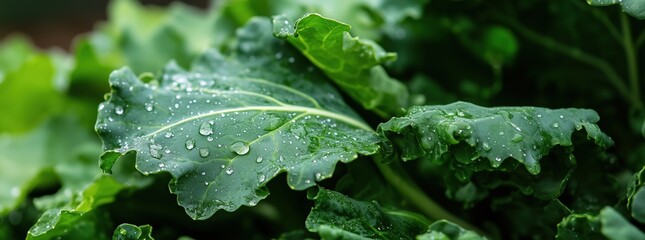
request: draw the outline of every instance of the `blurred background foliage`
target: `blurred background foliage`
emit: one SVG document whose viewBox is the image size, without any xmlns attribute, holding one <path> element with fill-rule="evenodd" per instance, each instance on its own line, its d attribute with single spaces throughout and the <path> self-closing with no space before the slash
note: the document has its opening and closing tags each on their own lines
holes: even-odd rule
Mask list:
<svg viewBox="0 0 645 240">
<path fill-rule="evenodd" d="M 643 97 L 645 90 L 645 22 L 624 14 L 620 6 L 590 7 L 582 0 L 427 1 L 421 0 L 387 1 L 352 0 L 312 1 L 303 0 L 157 1 L 115 0 L 111 1 L 58 1 L 0 1 L 0 159 L 0 239 L 24 238 L 30 228 L 44 238 L 71 234 L 49 231 L 65 217 L 90 232 L 78 231 L 69 236 L 108 238 L 119 223 L 152 224 L 159 239 L 176 238 L 187 232 L 196 237 L 210 232 L 213 225 L 241 238 L 260 238 L 277 237 L 280 233 L 303 228 L 308 205 L 303 205 L 304 193 L 289 191 L 285 184 L 274 181 L 269 187 L 277 198 L 271 198 L 254 208 L 244 208 L 234 213 L 220 213 L 205 222 L 194 222 L 185 215 L 165 186 L 168 175 L 155 176 L 161 181 L 145 181 L 135 169 L 124 162 L 121 173 L 107 177 L 100 174 L 96 163 L 101 151 L 100 143 L 93 130 L 97 106 L 108 89 L 107 80 L 111 70 L 128 66 L 143 77 L 156 73 L 171 59 L 186 68 L 195 56 L 209 48 L 227 51 L 237 28 L 254 16 L 271 16 L 277 14 L 298 16 L 306 12 L 315 12 L 351 24 L 353 35 L 376 41 L 388 51 L 398 53 L 398 60 L 385 67 L 391 76 L 407 84 L 412 95 L 411 104 L 444 104 L 460 100 L 486 106 L 524 106 L 592 108 L 600 114 L 600 127 L 615 139 L 616 147 L 610 151 L 612 167 L 606 169 L 610 194 L 621 194 L 631 175 L 641 169 L 645 163 L 645 111 Z M 520 226 L 515 239 L 539 230 L 552 237 L 556 229 L 543 230 L 539 224 L 561 220 L 556 216 L 541 216 L 533 226 Z M 431 167 L 416 162 L 409 170 L 418 178 L 431 180 L 433 176 L 420 176 Z M 89 191 L 92 187 L 112 189 L 111 196 L 99 198 Z M 514 211 L 526 214 L 527 218 L 540 214 L 518 206 Z M 495 212 L 495 206 L 512 207 L 497 200 L 486 212 Z M 427 183 L 424 187 L 442 189 L 444 184 Z M 366 120 L 375 126 L 384 120 L 375 117 Z M 89 199 L 105 199 L 99 204 L 84 204 Z M 351 163 L 348 168 L 340 167 L 339 172 L 353 171 Z M 549 208 L 554 204 L 530 200 Z M 153 209 L 174 206 L 164 212 Z M 126 202 L 122 206 L 112 202 Z"/>
</svg>

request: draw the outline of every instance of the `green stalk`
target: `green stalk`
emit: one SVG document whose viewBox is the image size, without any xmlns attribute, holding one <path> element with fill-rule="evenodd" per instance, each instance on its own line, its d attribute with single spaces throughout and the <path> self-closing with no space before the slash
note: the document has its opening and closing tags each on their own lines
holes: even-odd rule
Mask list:
<svg viewBox="0 0 645 240">
<path fill-rule="evenodd" d="M 634 43 L 631 32 L 630 25 L 625 13 L 621 13 L 621 24 L 623 35 L 623 43 L 626 59 L 628 69 L 628 73 L 630 85 L 632 92 L 632 98 L 640 102 L 641 97 L 640 95 L 640 91 L 638 71 L 637 65 L 638 65 Z M 642 106 L 642 102 L 641 105 L 636 105 L 636 107 L 641 108 Z"/>
<path fill-rule="evenodd" d="M 438 220 L 443 219 L 450 221 L 463 227 L 485 235 L 481 230 L 464 220 L 463 220 L 442 208 L 439 204 L 424 193 L 414 181 L 411 181 L 404 171 L 395 171 L 390 164 L 385 164 L 376 162 L 376 165 L 381 172 L 388 183 L 390 184 L 415 206 L 425 215 L 432 219 Z"/>
<path fill-rule="evenodd" d="M 577 48 L 560 43 L 553 39 L 542 35 L 527 28 L 519 23 L 512 21 L 507 22 L 519 33 L 525 37 L 526 39 L 544 47 L 569 57 L 580 62 L 593 66 L 604 74 L 609 82 L 627 102 L 633 105 L 633 106 L 642 107 L 642 102 L 633 96 L 628 87 L 625 83 L 624 79 L 620 77 L 613 67 L 606 61 L 600 58 L 585 52 Z"/>
</svg>

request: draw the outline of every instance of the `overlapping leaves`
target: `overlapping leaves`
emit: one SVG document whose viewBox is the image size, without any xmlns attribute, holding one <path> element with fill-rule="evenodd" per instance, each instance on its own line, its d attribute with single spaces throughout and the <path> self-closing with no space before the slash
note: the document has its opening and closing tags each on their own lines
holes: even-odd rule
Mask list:
<svg viewBox="0 0 645 240">
<path fill-rule="evenodd" d="M 403 160 L 424 159 L 451 169 L 449 176 L 453 175 L 466 186 L 475 173 L 482 172 L 480 179 L 493 187 L 498 186 L 503 179 L 511 180 L 510 184 L 520 187 L 531 186 L 525 193 L 532 193 L 545 199 L 553 198 L 560 194 L 564 181 L 575 164 L 573 155 L 562 157 L 549 156 L 551 150 L 557 146 L 572 148 L 572 133 L 584 129 L 587 133 L 587 138 L 603 148 L 613 145 L 612 140 L 598 129 L 598 115 L 591 110 L 579 109 L 559 109 L 555 110 L 532 107 L 504 107 L 486 108 L 463 102 L 458 102 L 449 105 L 437 106 L 413 107 L 406 116 L 398 117 L 380 125 L 378 131 L 384 138 L 385 155 L 391 154 L 398 148 Z M 530 176 L 540 174 L 542 163 L 547 161 L 559 167 L 550 168 L 546 178 L 555 178 L 544 183 L 535 180 Z M 486 177 L 490 172 L 509 172 L 507 177 Z M 552 161 L 562 159 L 560 163 Z M 519 167 L 524 166 L 525 170 Z"/>
<path fill-rule="evenodd" d="M 223 56 L 214 51 L 206 54 L 193 64 L 192 72 L 186 72 L 171 63 L 159 78 L 148 83 L 141 82 L 128 68 L 113 72 L 110 79 L 112 91 L 107 101 L 100 105 L 96 128 L 107 152 L 102 158 L 103 169 L 108 171 L 115 159 L 129 151 L 137 151 L 136 167 L 144 174 L 168 172 L 174 177 L 169 187 L 177 195 L 179 204 L 195 219 L 206 219 L 219 209 L 234 211 L 242 205 L 253 206 L 269 194 L 264 184 L 282 172 L 287 172 L 287 180 L 290 188 L 302 190 L 314 185 L 316 181 L 331 177 L 335 163 L 352 161 L 359 154 L 370 155 L 378 150 L 378 136 L 343 102 L 340 97 L 305 60 L 295 55 L 293 51 L 271 35 L 271 27 L 268 19 L 255 19 L 238 31 L 237 53 L 231 56 Z M 281 59 L 276 59 L 275 53 L 283 54 Z"/>
<path fill-rule="evenodd" d="M 325 239 L 359 239 L 370 238 L 393 239 L 408 239 L 423 233 L 429 224 L 428 220 L 416 214 L 404 211 L 386 210 L 380 207 L 377 203 L 371 202 L 363 202 L 352 199 L 340 193 L 320 188 L 311 198 L 317 202 L 307 219 L 306 224 L 308 230 L 316 232 Z"/>
<path fill-rule="evenodd" d="M 321 69 L 344 91 L 366 108 L 386 117 L 401 114 L 408 101 L 408 93 L 406 88 L 403 84 L 388 76 L 381 64 L 396 59 L 396 54 L 386 52 L 377 44 L 369 40 L 364 40 L 353 37 L 349 34 L 350 26 L 346 24 L 314 14 L 309 14 L 297 20 L 294 25 L 285 16 L 281 16 L 273 18 L 274 28 L 274 34 L 278 37 L 285 38 L 297 48 L 313 63 Z"/>
</svg>

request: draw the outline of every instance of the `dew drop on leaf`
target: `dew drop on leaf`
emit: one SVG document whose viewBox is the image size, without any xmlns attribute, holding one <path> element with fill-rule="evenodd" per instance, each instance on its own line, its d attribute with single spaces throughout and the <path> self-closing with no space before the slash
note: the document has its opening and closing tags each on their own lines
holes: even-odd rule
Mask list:
<svg viewBox="0 0 645 240">
<path fill-rule="evenodd" d="M 559 124 L 558 123 L 554 123 L 551 125 L 555 128 L 558 128 L 559 126 Z"/>
<path fill-rule="evenodd" d="M 166 138 L 170 138 L 174 136 L 173 133 L 170 132 L 166 132 L 164 136 Z"/>
<path fill-rule="evenodd" d="M 515 142 L 519 142 L 523 140 L 523 136 L 520 134 L 515 134 L 511 140 L 511 141 Z"/>
<path fill-rule="evenodd" d="M 116 106 L 115 109 L 115 113 L 118 115 L 122 115 L 124 112 L 124 108 L 121 106 Z"/>
<path fill-rule="evenodd" d="M 229 147 L 232 151 L 233 151 L 239 155 L 243 155 L 247 154 L 250 150 L 250 147 L 244 143 L 239 141 L 234 143 Z"/>
<path fill-rule="evenodd" d="M 225 172 L 226 172 L 227 175 L 229 175 L 233 174 L 234 170 L 232 169 L 234 168 L 228 167 Z"/>
<path fill-rule="evenodd" d="M 260 175 L 258 178 L 259 182 L 261 183 L 265 181 L 266 179 L 265 175 Z"/>
<path fill-rule="evenodd" d="M 188 139 L 187 141 L 186 139 L 185 146 L 187 150 L 192 150 L 195 146 L 195 141 L 191 139 Z"/>
<path fill-rule="evenodd" d="M 486 142 L 485 141 L 482 145 L 482 146 L 485 151 L 489 151 L 491 150 L 491 146 Z"/>
<path fill-rule="evenodd" d="M 257 164 L 258 163 L 261 163 L 263 161 L 263 157 L 262 156 L 258 156 L 256 159 Z"/>
<path fill-rule="evenodd" d="M 210 123 L 206 122 L 205 122 L 201 124 L 199 129 L 199 133 L 204 136 L 207 136 L 213 133 L 212 127 L 211 127 Z"/>
<path fill-rule="evenodd" d="M 152 144 L 149 147 L 149 149 L 151 157 L 158 159 L 162 158 L 160 157 L 162 156 L 160 150 L 163 148 L 160 145 Z"/>
<path fill-rule="evenodd" d="M 321 180 L 322 178 L 322 174 L 320 173 L 315 173 L 315 177 L 317 180 Z"/>
<path fill-rule="evenodd" d="M 199 149 L 199 152 L 200 156 L 204 158 L 209 156 L 210 153 L 208 148 L 203 148 Z"/>
<path fill-rule="evenodd" d="M 146 111 L 151 112 L 153 109 L 153 104 L 151 103 L 145 103 L 145 107 Z"/>
</svg>

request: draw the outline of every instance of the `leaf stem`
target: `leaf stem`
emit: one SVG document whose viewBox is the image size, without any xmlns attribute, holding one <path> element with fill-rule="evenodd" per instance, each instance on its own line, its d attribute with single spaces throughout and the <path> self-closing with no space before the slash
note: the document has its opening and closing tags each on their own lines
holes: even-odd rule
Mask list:
<svg viewBox="0 0 645 240">
<path fill-rule="evenodd" d="M 639 78 L 638 74 L 637 61 L 636 53 L 632 37 L 631 28 L 628 20 L 625 13 L 621 13 L 621 26 L 623 34 L 623 43 L 627 64 L 629 81 L 632 92 L 632 98 L 640 102 L 641 97 L 640 94 Z M 639 108 L 643 105 L 635 105 Z"/>
<path fill-rule="evenodd" d="M 602 72 L 607 78 L 609 82 L 625 100 L 634 106 L 643 106 L 639 99 L 635 98 L 630 92 L 625 82 L 608 62 L 602 59 L 571 46 L 560 43 L 551 38 L 542 35 L 514 21 L 509 21 L 510 26 L 514 28 L 519 33 L 529 40 L 548 49 L 550 49 L 580 62 L 593 66 Z"/>
<path fill-rule="evenodd" d="M 638 52 L 642 46 L 644 42 L 645 44 L 645 30 L 643 31 L 642 31 L 636 39 L 635 42 L 635 51 Z"/>
<path fill-rule="evenodd" d="M 586 4 L 578 0 L 572 0 L 574 1 L 569 1 L 571 2 L 577 7 L 582 10 L 586 10 L 590 12 L 590 14 L 602 23 L 607 29 L 611 35 L 618 43 L 623 44 L 622 38 L 621 35 L 618 30 L 606 15 L 596 8 L 594 7 L 590 7 Z"/>
<path fill-rule="evenodd" d="M 413 204 L 425 215 L 436 220 L 444 219 L 450 221 L 463 227 L 477 232 L 483 234 L 483 231 L 456 216 L 442 208 L 439 204 L 424 193 L 414 181 L 411 181 L 404 171 L 396 171 L 392 168 L 396 161 L 390 164 L 386 164 L 375 161 L 376 165 L 386 180 L 391 185 Z"/>
</svg>

